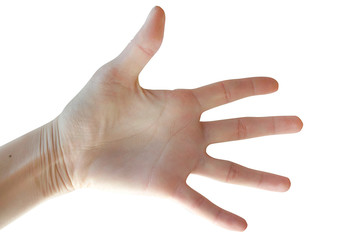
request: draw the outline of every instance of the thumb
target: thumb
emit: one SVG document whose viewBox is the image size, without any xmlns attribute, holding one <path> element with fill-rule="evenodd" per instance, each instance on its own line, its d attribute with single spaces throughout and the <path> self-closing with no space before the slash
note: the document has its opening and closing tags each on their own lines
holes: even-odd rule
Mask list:
<svg viewBox="0 0 360 240">
<path fill-rule="evenodd" d="M 129 80 L 137 81 L 137 77 L 145 66 L 155 54 L 160 47 L 163 39 L 165 19 L 165 14 L 162 8 L 155 6 L 151 11 L 142 27 L 131 41 L 126 47 L 121 54 L 112 61 L 115 66 L 114 66 L 117 70 L 122 76 L 126 76 L 130 78 Z"/>
</svg>

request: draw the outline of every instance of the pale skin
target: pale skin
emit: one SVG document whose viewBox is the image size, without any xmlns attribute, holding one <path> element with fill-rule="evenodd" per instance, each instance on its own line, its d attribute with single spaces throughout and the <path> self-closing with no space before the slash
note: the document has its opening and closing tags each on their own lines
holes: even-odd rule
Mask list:
<svg viewBox="0 0 360 240">
<path fill-rule="evenodd" d="M 274 79 L 267 77 L 255 77 L 222 81 L 194 89 L 152 90 L 142 88 L 139 84 L 138 77 L 141 71 L 160 47 L 164 33 L 165 15 L 161 7 L 154 7 L 142 28 L 119 56 L 102 66 L 73 100 L 68 104 L 60 115 L 45 125 L 5 145 L 0 148 L 0 227 L 4 226 L 31 208 L 47 198 L 85 187 L 110 188 L 126 189 L 144 194 L 156 195 L 173 199 L 218 225 L 231 230 L 242 231 L 248 226 L 244 219 L 217 206 L 189 186 L 186 181 L 189 174 L 198 174 L 221 181 L 273 191 L 284 192 L 290 188 L 290 181 L 286 177 L 250 169 L 227 160 L 216 159 L 207 154 L 206 149 L 210 144 L 276 134 L 294 133 L 301 130 L 303 122 L 296 116 L 285 116 L 254 118 L 239 118 L 206 122 L 200 121 L 201 114 L 210 109 L 246 97 L 275 92 L 278 88 L 278 84 Z"/>
</svg>

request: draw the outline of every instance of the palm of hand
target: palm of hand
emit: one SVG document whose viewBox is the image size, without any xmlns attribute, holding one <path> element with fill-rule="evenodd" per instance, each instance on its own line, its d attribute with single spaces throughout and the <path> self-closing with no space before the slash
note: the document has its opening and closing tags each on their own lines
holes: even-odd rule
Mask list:
<svg viewBox="0 0 360 240">
<path fill-rule="evenodd" d="M 302 122 L 296 117 L 243 118 L 209 122 L 200 122 L 201 113 L 214 107 L 248 96 L 273 92 L 277 90 L 277 81 L 263 77 L 229 80 L 190 90 L 180 89 L 171 91 L 142 89 L 138 83 L 138 75 L 160 46 L 162 40 L 164 27 L 164 12 L 157 6 L 151 13 L 140 31 L 119 56 L 99 69 L 81 92 L 65 109 L 58 119 L 63 142 L 68 142 L 67 148 L 63 150 L 67 155 L 67 167 L 71 169 L 73 182 L 80 182 L 74 185 L 103 186 L 116 186 L 142 192 L 172 197 L 196 212 L 224 227 L 235 230 L 243 230 L 247 227 L 245 220 L 213 204 L 186 184 L 187 177 L 192 173 L 200 174 L 230 183 L 241 184 L 276 191 L 285 191 L 291 186 L 287 178 L 246 168 L 231 162 L 212 158 L 206 154 L 206 148 L 209 144 L 265 135 L 296 132 L 301 130 Z"/>
<path fill-rule="evenodd" d="M 81 141 L 90 144 L 84 149 L 92 149 L 92 157 L 88 157 L 84 164 L 88 166 L 87 176 L 82 179 L 95 179 L 89 184 L 99 186 L 106 184 L 116 185 L 122 188 L 130 188 L 134 191 L 147 192 L 154 194 L 167 195 L 171 194 L 179 183 L 185 182 L 186 178 L 195 168 L 197 164 L 204 156 L 206 147 L 203 132 L 199 121 L 200 117 L 199 105 L 190 90 L 159 91 L 147 90 L 139 88 L 131 97 L 127 96 L 127 101 L 123 97 L 123 92 L 133 92 L 125 88 L 115 93 L 108 94 L 97 94 L 105 104 L 98 109 L 93 110 L 96 115 L 103 116 L 101 120 L 85 129 L 92 129 L 92 135 L 101 137 L 90 141 Z M 133 103 L 124 105 L 123 102 L 129 102 Z M 80 122 L 90 122 L 85 119 Z M 104 129 L 100 133 L 97 129 Z M 114 98 L 114 94 L 120 95 Z"/>
</svg>

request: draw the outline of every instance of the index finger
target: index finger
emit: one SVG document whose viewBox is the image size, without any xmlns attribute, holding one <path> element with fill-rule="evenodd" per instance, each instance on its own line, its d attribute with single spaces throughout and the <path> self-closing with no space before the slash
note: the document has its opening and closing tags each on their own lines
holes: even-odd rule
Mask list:
<svg viewBox="0 0 360 240">
<path fill-rule="evenodd" d="M 275 79 L 267 77 L 249 77 L 251 78 L 235 79 L 222 81 L 218 82 L 208 85 L 193 89 L 192 91 L 197 98 L 202 108 L 202 112 L 221 105 L 243 98 L 251 96 L 271 93 L 277 91 L 278 87 L 278 83 Z"/>
</svg>

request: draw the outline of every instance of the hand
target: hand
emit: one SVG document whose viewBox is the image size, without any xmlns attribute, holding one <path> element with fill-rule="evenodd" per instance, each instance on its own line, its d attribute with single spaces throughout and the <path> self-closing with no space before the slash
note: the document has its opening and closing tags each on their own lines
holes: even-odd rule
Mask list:
<svg viewBox="0 0 360 240">
<path fill-rule="evenodd" d="M 147 63 L 160 47 L 163 37 L 165 17 L 163 10 L 159 7 L 154 7 L 143 26 L 134 38 L 120 55 L 100 68 L 81 91 L 55 120 L 64 161 L 63 167 L 68 175 L 74 188 L 87 187 L 116 187 L 135 190 L 144 193 L 170 197 L 179 201 L 194 211 L 222 226 L 234 230 L 243 231 L 247 225 L 245 220 L 213 204 L 186 184 L 186 180 L 190 173 L 199 174 L 230 183 L 245 185 L 273 191 L 286 191 L 291 186 L 288 178 L 247 168 L 228 161 L 213 158 L 206 153 L 206 148 L 209 144 L 274 134 L 298 132 L 302 127 L 301 119 L 293 117 L 242 118 L 208 122 L 200 122 L 200 117 L 203 111 L 249 96 L 270 93 L 277 90 L 278 84 L 273 78 L 259 77 L 229 80 L 194 89 L 179 89 L 170 91 L 142 89 L 138 81 L 138 75 Z"/>
</svg>

